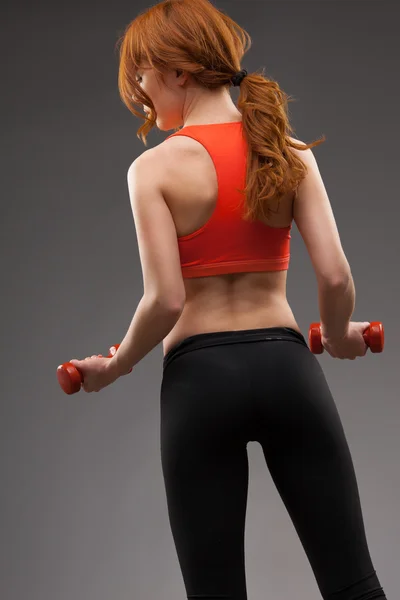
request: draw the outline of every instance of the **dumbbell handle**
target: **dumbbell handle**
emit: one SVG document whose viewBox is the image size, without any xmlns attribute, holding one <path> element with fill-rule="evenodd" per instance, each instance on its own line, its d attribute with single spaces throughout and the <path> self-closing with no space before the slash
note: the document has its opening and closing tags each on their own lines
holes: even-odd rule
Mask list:
<svg viewBox="0 0 400 600">
<path fill-rule="evenodd" d="M 363 334 L 364 341 L 372 353 L 379 353 L 383 351 L 384 345 L 384 332 L 383 323 L 376 321 L 370 323 L 370 325 Z M 312 323 L 309 328 L 309 347 L 314 354 L 319 354 L 323 353 L 324 349 L 322 345 L 322 340 L 321 323 Z"/>
<path fill-rule="evenodd" d="M 57 375 L 58 381 L 61 387 L 65 393 L 69 395 L 74 394 L 80 391 L 83 378 L 81 373 L 78 368 L 68 361 L 67 363 L 64 363 L 57 368 Z M 117 344 L 110 347 L 110 354 L 105 358 L 112 358 L 116 353 L 120 345 L 121 344 Z M 132 369 L 128 372 L 131 373 Z"/>
</svg>

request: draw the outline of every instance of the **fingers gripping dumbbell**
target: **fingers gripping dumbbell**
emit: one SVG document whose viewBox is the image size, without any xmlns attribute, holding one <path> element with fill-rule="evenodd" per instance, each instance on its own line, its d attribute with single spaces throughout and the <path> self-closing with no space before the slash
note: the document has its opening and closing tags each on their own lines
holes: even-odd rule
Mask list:
<svg viewBox="0 0 400 600">
<path fill-rule="evenodd" d="M 83 378 L 81 373 L 77 367 L 70 363 L 66 362 L 61 365 L 57 368 L 57 375 L 58 381 L 61 387 L 65 393 L 70 395 L 79 392 L 81 388 L 83 382 Z M 120 345 L 120 343 L 110 347 L 110 354 L 105 358 L 112 358 L 116 353 Z M 128 372 L 131 373 L 132 369 Z"/>
<path fill-rule="evenodd" d="M 372 353 L 379 353 L 383 351 L 384 343 L 384 330 L 382 322 L 371 322 L 369 327 L 366 330 L 363 335 L 366 345 L 368 346 Z M 324 350 L 321 339 L 322 336 L 320 323 L 312 323 L 309 328 L 308 340 L 311 352 L 315 354 L 322 354 Z"/>
</svg>

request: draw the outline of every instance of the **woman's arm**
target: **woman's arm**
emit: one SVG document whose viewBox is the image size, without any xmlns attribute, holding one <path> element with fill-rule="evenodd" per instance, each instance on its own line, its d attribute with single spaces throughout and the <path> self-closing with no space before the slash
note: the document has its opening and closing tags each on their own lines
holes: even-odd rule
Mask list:
<svg viewBox="0 0 400 600">
<path fill-rule="evenodd" d="M 293 149 L 305 164 L 308 171 L 306 176 L 299 185 L 294 203 L 294 219 L 307 248 L 317 278 L 319 305 L 321 320 L 321 326 L 325 336 L 331 338 L 342 337 L 346 330 L 355 306 L 355 289 L 350 267 L 342 247 L 332 208 L 315 158 L 310 148 L 303 151 Z"/>
</svg>

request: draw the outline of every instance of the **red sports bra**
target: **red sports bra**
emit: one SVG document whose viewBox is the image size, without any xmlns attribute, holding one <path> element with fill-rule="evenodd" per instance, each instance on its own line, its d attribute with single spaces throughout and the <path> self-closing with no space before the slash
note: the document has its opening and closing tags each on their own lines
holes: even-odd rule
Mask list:
<svg viewBox="0 0 400 600">
<path fill-rule="evenodd" d="M 235 122 L 187 126 L 167 138 L 181 135 L 190 137 L 201 143 L 210 155 L 215 166 L 218 184 L 218 195 L 216 207 L 211 217 L 203 227 L 189 235 L 178 237 L 182 274 L 184 278 L 191 278 L 243 272 L 278 271 L 288 269 L 290 258 L 290 232 L 292 225 L 282 228 L 274 228 L 257 221 L 250 223 L 242 220 L 245 197 L 236 190 L 245 188 L 246 182 L 247 144 L 242 134 L 242 122 Z"/>
</svg>

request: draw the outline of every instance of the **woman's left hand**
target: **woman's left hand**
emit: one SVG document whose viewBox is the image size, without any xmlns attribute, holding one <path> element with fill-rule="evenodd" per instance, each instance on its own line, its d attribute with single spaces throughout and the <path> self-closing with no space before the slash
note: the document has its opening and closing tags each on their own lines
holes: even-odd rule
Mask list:
<svg viewBox="0 0 400 600">
<path fill-rule="evenodd" d="M 72 364 L 81 372 L 83 381 L 81 386 L 85 392 L 97 392 L 111 384 L 119 378 L 115 363 L 112 358 L 105 358 L 101 355 L 93 355 L 82 360 L 73 359 L 69 361 Z"/>
</svg>

